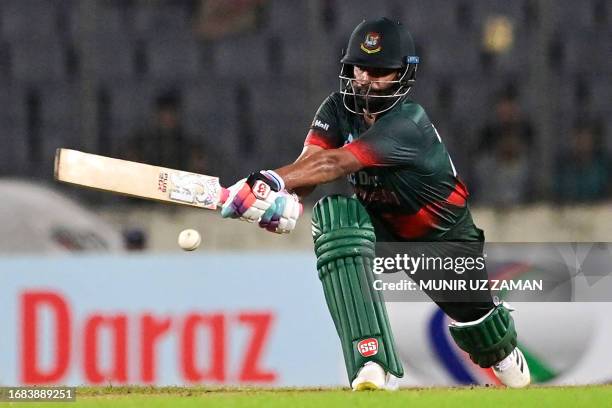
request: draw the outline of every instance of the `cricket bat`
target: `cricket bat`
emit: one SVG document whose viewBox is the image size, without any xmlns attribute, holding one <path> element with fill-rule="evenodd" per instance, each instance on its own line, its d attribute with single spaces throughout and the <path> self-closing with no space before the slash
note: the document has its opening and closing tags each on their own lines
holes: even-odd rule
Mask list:
<svg viewBox="0 0 612 408">
<path fill-rule="evenodd" d="M 99 190 L 164 202 L 184 205 L 214 210 L 226 200 L 229 194 L 228 190 L 220 186 L 218 177 L 209 176 L 108 157 L 62 148 L 56 150 L 54 169 L 54 175 L 56 180 L 63 182 Z"/>
</svg>

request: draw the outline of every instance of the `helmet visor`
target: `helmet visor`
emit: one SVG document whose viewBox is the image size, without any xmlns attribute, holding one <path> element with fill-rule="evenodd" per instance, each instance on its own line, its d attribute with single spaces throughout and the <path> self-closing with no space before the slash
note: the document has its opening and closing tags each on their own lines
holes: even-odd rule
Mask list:
<svg viewBox="0 0 612 408">
<path fill-rule="evenodd" d="M 346 108 L 351 112 L 360 115 L 373 115 L 382 113 L 392 108 L 404 97 L 406 96 L 410 89 L 410 84 L 407 80 L 408 72 L 408 67 L 406 67 L 399 77 L 393 80 L 368 80 L 370 81 L 357 80 L 347 68 L 353 67 L 344 65 L 339 76 L 340 82 L 340 92 L 343 96 L 343 101 Z M 381 77 L 393 71 L 388 69 L 380 68 Z"/>
</svg>

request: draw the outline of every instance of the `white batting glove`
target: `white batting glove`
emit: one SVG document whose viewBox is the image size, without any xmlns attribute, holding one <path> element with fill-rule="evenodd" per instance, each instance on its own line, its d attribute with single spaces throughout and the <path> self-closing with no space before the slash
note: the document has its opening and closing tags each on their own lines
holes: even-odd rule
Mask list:
<svg viewBox="0 0 612 408">
<path fill-rule="evenodd" d="M 230 193 L 227 199 L 222 206 L 221 215 L 225 218 L 239 218 L 246 221 L 253 222 L 257 222 L 263 214 L 274 202 L 277 197 L 277 192 L 284 188 L 284 183 L 280 177 L 275 173 L 271 171 L 263 171 L 256 173 L 252 173 L 248 178 L 240 180 L 229 188 Z"/>
<path fill-rule="evenodd" d="M 302 212 L 302 206 L 295 194 L 291 194 L 284 190 L 278 194 L 278 196 L 274 202 L 264 213 L 259 221 L 259 226 L 269 231 L 281 234 L 284 233 L 290 233 L 295 227 L 298 219 Z"/>
</svg>

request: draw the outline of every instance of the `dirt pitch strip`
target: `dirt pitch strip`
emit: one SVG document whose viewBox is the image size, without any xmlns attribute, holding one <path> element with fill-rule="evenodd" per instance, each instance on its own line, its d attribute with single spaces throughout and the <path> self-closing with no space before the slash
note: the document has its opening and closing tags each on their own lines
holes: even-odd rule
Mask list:
<svg viewBox="0 0 612 408">
<path fill-rule="evenodd" d="M 397 392 L 372 392 L 354 393 L 347 389 L 304 389 L 288 388 L 276 389 L 240 388 L 172 387 L 102 387 L 98 388 L 82 387 L 77 389 L 77 401 L 62 403 L 0 403 L 0 406 L 67 408 L 88 407 L 109 407 L 118 408 L 149 407 L 153 408 L 164 407 L 190 408 L 194 407 L 311 407 L 316 408 L 335 407 L 359 407 L 370 408 L 379 406 L 387 408 L 440 407 L 539 407 L 612 407 L 612 385 L 596 385 L 580 387 L 533 387 L 522 390 L 512 390 L 500 388 L 482 387 L 404 389 Z"/>
</svg>

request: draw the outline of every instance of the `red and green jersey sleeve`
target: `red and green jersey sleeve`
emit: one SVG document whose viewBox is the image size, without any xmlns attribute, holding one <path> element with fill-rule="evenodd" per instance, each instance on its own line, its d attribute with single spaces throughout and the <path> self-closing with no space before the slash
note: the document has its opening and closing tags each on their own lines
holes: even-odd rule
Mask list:
<svg viewBox="0 0 612 408">
<path fill-rule="evenodd" d="M 343 146 L 343 139 L 340 131 L 339 116 L 340 109 L 343 109 L 341 102 L 336 95 L 332 94 L 323 102 L 316 113 L 311 125 L 309 132 L 304 143 L 305 146 L 314 145 L 327 149 L 337 148 Z"/>
</svg>

